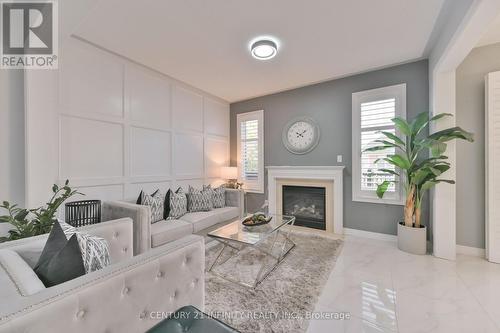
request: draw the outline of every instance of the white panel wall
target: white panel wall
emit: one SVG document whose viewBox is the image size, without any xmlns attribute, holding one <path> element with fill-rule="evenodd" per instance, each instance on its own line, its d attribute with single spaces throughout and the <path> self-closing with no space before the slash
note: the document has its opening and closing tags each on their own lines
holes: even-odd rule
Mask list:
<svg viewBox="0 0 500 333">
<path fill-rule="evenodd" d="M 76 200 L 92 199 L 107 200 L 116 200 L 116 198 L 121 198 L 124 194 L 124 186 L 120 184 L 116 185 L 88 186 L 78 188 L 78 191 L 86 195 L 77 195 L 71 199 L 71 201 Z"/>
<path fill-rule="evenodd" d="M 61 155 L 60 164 L 60 176 L 65 179 L 80 180 L 84 180 L 114 177 L 123 177 L 123 149 L 124 145 L 123 140 L 123 128 L 121 124 L 112 123 L 96 120 L 91 120 L 61 115 L 60 120 L 60 151 Z"/>
<path fill-rule="evenodd" d="M 175 167 L 174 168 L 176 176 L 181 179 L 198 178 L 204 177 L 203 174 L 204 167 L 203 158 L 203 141 L 204 139 L 202 134 L 194 133 L 195 134 L 187 133 L 176 133 L 174 140 L 174 154 L 173 158 Z"/>
<path fill-rule="evenodd" d="M 155 128 L 169 129 L 171 122 L 171 115 L 170 111 L 171 99 L 170 93 L 171 87 L 171 83 L 159 74 L 141 70 L 131 66 L 127 67 L 126 80 L 128 94 L 130 105 L 130 117 L 132 122 Z"/>
<path fill-rule="evenodd" d="M 229 137 L 229 118 L 225 116 L 228 112 L 228 105 L 211 99 L 206 98 L 205 101 L 205 131 L 209 134 L 225 137 Z"/>
<path fill-rule="evenodd" d="M 130 174 L 133 177 L 156 176 L 167 178 L 171 177 L 171 133 L 167 131 L 163 131 L 136 127 L 131 127 L 130 138 L 130 161 L 131 165 Z"/>
<path fill-rule="evenodd" d="M 173 104 L 174 128 L 181 130 L 190 130 L 199 132 L 203 132 L 203 96 L 197 93 L 176 85 L 173 89 Z"/>
<path fill-rule="evenodd" d="M 51 118 L 57 131 L 56 135 L 39 135 L 27 145 L 34 149 L 28 150 L 29 175 L 27 187 L 32 194 L 30 203 L 45 202 L 50 189 L 46 185 L 53 182 L 62 182 L 67 179 L 90 199 L 117 200 L 137 197 L 141 189 L 152 192 L 157 189 L 164 191 L 171 187 L 221 183 L 219 176 L 219 167 L 229 162 L 229 104 L 171 78 L 77 40 L 71 39 L 62 46 L 59 74 L 54 87 L 43 87 L 43 80 L 28 79 L 29 87 L 36 92 L 30 95 L 30 102 L 38 107 L 27 107 L 27 117 L 33 121 L 40 118 L 40 105 L 50 105 L 38 103 L 43 89 L 56 91 L 57 97 L 55 117 Z M 39 157 L 30 159 L 30 151 L 40 151 L 44 145 L 57 147 L 57 152 L 51 156 L 58 161 L 49 167 L 58 169 L 45 176 L 42 167 L 29 161 L 38 161 Z M 41 176 L 48 179 L 42 182 L 36 180 Z M 47 106 L 47 116 L 53 113 Z"/>
<path fill-rule="evenodd" d="M 124 64 L 117 61 L 112 57 L 91 47 L 83 47 L 73 46 L 77 43 L 72 43 L 69 47 L 65 48 L 62 55 L 63 64 L 60 79 L 60 94 L 61 112 L 65 113 L 78 114 L 89 116 L 107 116 L 121 119 L 123 116 L 123 70 Z"/>
<path fill-rule="evenodd" d="M 215 178 L 220 175 L 220 168 L 223 166 L 228 165 L 229 161 L 228 159 L 227 152 L 229 148 L 229 143 L 225 140 L 217 138 L 207 138 L 205 141 L 205 166 L 206 176 Z"/>
</svg>

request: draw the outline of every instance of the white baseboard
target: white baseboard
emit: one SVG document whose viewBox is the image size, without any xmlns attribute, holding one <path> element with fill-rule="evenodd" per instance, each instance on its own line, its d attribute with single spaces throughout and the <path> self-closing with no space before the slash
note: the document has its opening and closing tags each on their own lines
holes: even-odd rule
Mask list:
<svg viewBox="0 0 500 333">
<path fill-rule="evenodd" d="M 485 249 L 473 247 L 465 246 L 456 244 L 456 253 L 459 254 L 474 256 L 481 257 L 485 258 Z"/>
<path fill-rule="evenodd" d="M 386 234 L 355 229 L 347 228 L 344 227 L 344 235 L 347 235 L 372 239 L 380 240 L 384 241 L 397 242 L 397 235 L 392 235 Z M 456 244 L 456 253 L 458 254 L 474 256 L 479 257 L 485 257 L 485 249 L 466 246 Z M 428 241 L 428 249 L 430 249 L 432 244 Z"/>
<path fill-rule="evenodd" d="M 348 235 L 353 236 L 367 238 L 385 241 L 396 242 L 397 242 L 397 236 L 393 235 L 386 234 L 361 230 L 356 229 L 346 228 L 344 226 L 344 235 Z"/>
</svg>

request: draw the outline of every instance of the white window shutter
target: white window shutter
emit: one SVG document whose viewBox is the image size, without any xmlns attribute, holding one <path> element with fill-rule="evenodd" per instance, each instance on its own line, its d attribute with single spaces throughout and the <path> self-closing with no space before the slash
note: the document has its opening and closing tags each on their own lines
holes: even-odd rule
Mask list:
<svg viewBox="0 0 500 333">
<path fill-rule="evenodd" d="M 264 193 L 264 117 L 263 110 L 249 112 L 237 114 L 237 159 L 238 163 L 239 181 L 243 183 L 243 187 L 246 191 L 251 192 Z"/>
<path fill-rule="evenodd" d="M 396 116 L 396 98 L 385 98 L 360 104 L 361 130 L 361 191 L 375 191 L 378 183 L 379 184 L 386 180 L 391 181 L 397 180 L 394 175 L 388 175 L 384 173 L 376 172 L 376 168 L 384 168 L 395 171 L 395 166 L 385 162 L 380 162 L 375 165 L 374 162 L 378 159 L 386 157 L 389 154 L 395 154 L 395 148 L 390 148 L 384 151 L 368 152 L 363 151 L 373 145 L 374 140 L 387 138 L 379 132 L 386 131 L 395 134 L 395 128 L 394 124 L 391 120 Z M 387 190 L 387 193 L 396 192 L 395 184 L 393 182 Z"/>
<path fill-rule="evenodd" d="M 246 181 L 251 180 L 256 180 L 258 176 L 259 148 L 258 142 L 259 122 L 255 118 L 250 120 L 243 121 L 240 123 L 241 129 L 241 138 L 240 136 L 241 144 L 241 156 L 242 162 L 241 175 L 241 179 Z"/>
<path fill-rule="evenodd" d="M 486 132 L 485 134 L 486 176 L 486 255 L 489 261 L 500 263 L 500 72 L 493 72 L 486 75 L 486 107 L 485 126 Z"/>
<path fill-rule="evenodd" d="M 401 84 L 392 86 L 352 93 L 352 168 L 353 172 L 352 199 L 354 201 L 403 205 L 403 192 L 401 184 L 395 175 L 379 172 L 380 168 L 397 171 L 394 166 L 380 159 L 397 152 L 395 148 L 389 148 L 383 151 L 368 152 L 364 150 L 374 145 L 379 145 L 375 140 L 381 139 L 388 140 L 381 132 L 389 132 L 395 135 L 399 135 L 392 120 L 396 117 L 406 118 L 406 84 Z M 376 194 L 377 185 L 387 180 L 392 181 L 385 194 L 383 199 L 378 198 Z M 378 160 L 377 164 L 373 163 Z"/>
</svg>

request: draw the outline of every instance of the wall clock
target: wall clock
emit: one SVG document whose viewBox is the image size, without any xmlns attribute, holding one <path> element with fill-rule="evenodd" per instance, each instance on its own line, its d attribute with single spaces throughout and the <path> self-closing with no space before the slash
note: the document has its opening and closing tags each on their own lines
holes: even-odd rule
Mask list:
<svg viewBox="0 0 500 333">
<path fill-rule="evenodd" d="M 300 117 L 292 120 L 283 128 L 282 139 L 284 145 L 291 153 L 298 154 L 305 154 L 313 150 L 317 145 L 319 143 L 320 133 L 319 127 L 314 120 L 308 117 Z"/>
</svg>

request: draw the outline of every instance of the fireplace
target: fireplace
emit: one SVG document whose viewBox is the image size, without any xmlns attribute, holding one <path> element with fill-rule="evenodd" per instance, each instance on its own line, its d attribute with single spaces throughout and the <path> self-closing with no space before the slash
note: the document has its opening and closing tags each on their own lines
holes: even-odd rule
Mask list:
<svg viewBox="0 0 500 333">
<path fill-rule="evenodd" d="M 343 166 L 267 166 L 269 212 L 272 214 L 284 214 L 283 207 L 283 186 L 307 187 L 320 188 L 324 189 L 324 200 L 325 210 L 324 214 L 325 226 L 321 229 L 309 229 L 314 232 L 325 232 L 330 233 L 343 234 Z M 302 231 L 306 231 L 304 227 Z"/>
<path fill-rule="evenodd" d="M 282 211 L 284 215 L 292 215 L 296 217 L 295 225 L 313 228 L 322 230 L 326 230 L 326 191 L 325 187 L 304 186 L 282 185 Z"/>
</svg>

